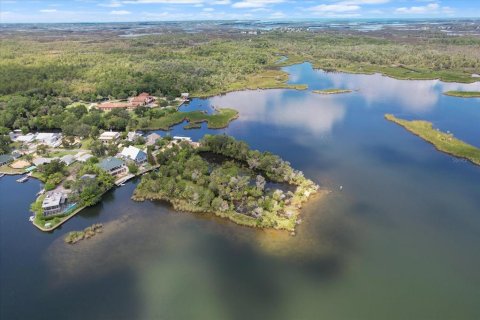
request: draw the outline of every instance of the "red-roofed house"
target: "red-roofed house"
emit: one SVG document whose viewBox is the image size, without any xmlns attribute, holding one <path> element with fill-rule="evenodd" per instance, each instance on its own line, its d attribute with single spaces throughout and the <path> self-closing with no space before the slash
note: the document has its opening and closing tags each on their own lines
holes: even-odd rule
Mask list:
<svg viewBox="0 0 480 320">
<path fill-rule="evenodd" d="M 130 104 L 135 108 L 139 106 L 143 106 L 147 104 L 151 103 L 155 101 L 155 98 L 148 93 L 144 92 L 138 95 L 139 96 L 134 97 L 130 100 Z"/>
</svg>

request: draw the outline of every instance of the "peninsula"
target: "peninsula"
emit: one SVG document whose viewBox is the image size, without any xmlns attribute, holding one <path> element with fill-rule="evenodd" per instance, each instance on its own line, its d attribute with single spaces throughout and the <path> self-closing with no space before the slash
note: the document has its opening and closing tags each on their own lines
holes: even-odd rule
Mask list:
<svg viewBox="0 0 480 320">
<path fill-rule="evenodd" d="M 353 90 L 345 89 L 326 89 L 322 90 L 314 90 L 312 91 L 313 93 L 326 95 L 337 94 L 351 93 L 352 91 Z"/>
<path fill-rule="evenodd" d="M 443 93 L 446 94 L 444 95 L 456 97 L 471 98 L 480 98 L 480 92 L 478 91 L 448 91 Z"/>
<path fill-rule="evenodd" d="M 153 172 L 144 175 L 132 198 L 137 201 L 152 200 L 162 200 L 171 203 L 175 209 L 195 213 L 212 213 L 220 217 L 228 219 L 238 224 L 251 227 L 280 229 L 294 232 L 296 225 L 301 221 L 299 217 L 302 204 L 318 191 L 318 186 L 310 180 L 304 177 L 303 173 L 292 168 L 289 163 L 270 153 L 250 149 L 246 143 L 225 135 L 205 135 L 197 148 L 185 143 L 166 148 L 156 156 L 161 167 Z"/>
<path fill-rule="evenodd" d="M 465 159 L 477 165 L 480 165 L 480 149 L 455 138 L 452 133 L 446 133 L 434 128 L 431 122 L 418 120 L 409 121 L 397 118 L 394 115 L 388 114 L 384 118 L 399 125 L 433 145 L 438 150 L 456 157 L 459 158 Z"/>
</svg>

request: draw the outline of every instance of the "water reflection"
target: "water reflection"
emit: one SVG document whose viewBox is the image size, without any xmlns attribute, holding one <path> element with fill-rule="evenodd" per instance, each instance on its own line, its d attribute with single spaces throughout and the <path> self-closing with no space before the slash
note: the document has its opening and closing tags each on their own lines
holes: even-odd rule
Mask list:
<svg viewBox="0 0 480 320">
<path fill-rule="evenodd" d="M 312 93 L 296 94 L 297 92 L 290 90 L 270 90 L 266 91 L 248 91 L 231 93 L 224 96 L 215 97 L 210 100 L 213 105 L 218 106 L 232 106 L 240 111 L 240 117 L 238 121 L 253 122 L 275 126 L 290 129 L 299 129 L 305 134 L 317 136 L 330 133 L 334 125 L 342 120 L 346 114 L 345 105 L 340 101 L 332 96 L 320 96 Z M 280 109 L 271 107 L 275 105 L 282 105 Z"/>
</svg>

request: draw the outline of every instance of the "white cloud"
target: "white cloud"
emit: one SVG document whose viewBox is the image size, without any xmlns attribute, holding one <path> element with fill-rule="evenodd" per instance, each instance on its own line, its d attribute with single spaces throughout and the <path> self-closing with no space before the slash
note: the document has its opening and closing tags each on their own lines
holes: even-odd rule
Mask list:
<svg viewBox="0 0 480 320">
<path fill-rule="evenodd" d="M 57 9 L 42 9 L 38 11 L 41 11 L 39 12 L 46 13 L 52 13 L 57 12 Z"/>
<path fill-rule="evenodd" d="M 112 1 L 108 3 L 102 3 L 98 4 L 98 6 L 107 7 L 115 8 L 118 7 L 122 7 L 123 5 L 123 4 L 117 1 Z"/>
<path fill-rule="evenodd" d="M 324 4 L 320 5 L 309 8 L 309 10 L 313 11 L 316 13 L 337 13 L 354 12 L 359 10 L 362 8 L 358 5 L 348 4 L 333 4 L 329 5 Z"/>
<path fill-rule="evenodd" d="M 417 14 L 432 13 L 437 12 L 437 11 L 440 7 L 438 3 L 430 3 L 430 4 L 423 6 L 402 7 L 396 9 L 395 12 L 401 14 Z"/>
<path fill-rule="evenodd" d="M 216 10 L 213 8 L 204 8 L 203 11 L 206 12 L 212 12 Z"/>
<path fill-rule="evenodd" d="M 237 2 L 232 5 L 233 8 L 259 8 L 274 4 L 282 3 L 285 1 L 283 0 L 245 0 L 243 1 Z"/>
<path fill-rule="evenodd" d="M 179 4 L 197 4 L 206 2 L 203 0 L 129 0 L 127 1 L 123 1 L 123 3 L 130 4 Z"/>
<path fill-rule="evenodd" d="M 112 15 L 127 15 L 131 14 L 131 12 L 126 10 L 114 10 L 109 13 Z"/>
</svg>

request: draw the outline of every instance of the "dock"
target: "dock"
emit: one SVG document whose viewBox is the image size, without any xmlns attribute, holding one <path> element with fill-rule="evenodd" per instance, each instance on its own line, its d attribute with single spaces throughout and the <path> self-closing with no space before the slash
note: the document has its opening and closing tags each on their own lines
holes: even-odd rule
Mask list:
<svg viewBox="0 0 480 320">
<path fill-rule="evenodd" d="M 20 183 L 24 183 L 24 182 L 28 181 L 29 177 L 26 175 L 22 177 L 16 180 L 16 181 Z"/>
<path fill-rule="evenodd" d="M 115 185 L 118 186 L 119 186 L 131 179 L 135 177 L 135 175 L 133 174 L 129 174 L 115 181 Z"/>
</svg>

